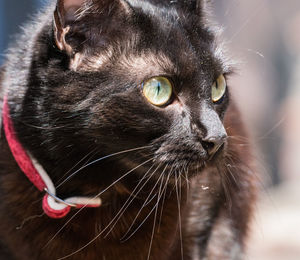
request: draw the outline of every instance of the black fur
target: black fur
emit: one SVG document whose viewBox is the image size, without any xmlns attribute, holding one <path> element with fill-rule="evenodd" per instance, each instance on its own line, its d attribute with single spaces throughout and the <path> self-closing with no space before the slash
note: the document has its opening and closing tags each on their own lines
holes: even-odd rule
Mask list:
<svg viewBox="0 0 300 260">
<path fill-rule="evenodd" d="M 183 236 L 183 259 L 241 259 L 254 193 L 254 180 L 248 167 L 251 161 L 247 151 L 241 150 L 238 142 L 229 138 L 215 157 L 211 160 L 208 149 L 211 144 L 207 140 L 210 131 L 218 131 L 216 122 L 212 122 L 204 116 L 211 114 L 215 120 L 223 122 L 229 136 L 246 136 L 240 118 L 228 91 L 222 101 L 216 104 L 211 101 L 211 87 L 221 73 L 228 77 L 231 71 L 224 58 L 219 55 L 214 31 L 207 22 L 202 1 L 183 1 L 131 0 L 97 1 L 86 1 L 86 5 L 63 10 L 60 0 L 53 19 L 54 5 L 36 19 L 35 23 L 26 27 L 15 46 L 10 49 L 1 83 L 2 92 L 8 97 L 11 114 L 18 137 L 23 145 L 44 167 L 55 183 L 78 162 L 91 152 L 90 160 L 124 150 L 144 146 L 148 148 L 112 158 L 86 168 L 57 190 L 60 197 L 74 195 L 95 195 L 123 174 L 152 157 L 152 161 L 139 168 L 103 195 L 104 205 L 99 209 L 83 211 L 45 250 L 41 249 L 64 222 L 51 220 L 45 216 L 31 221 L 18 231 L 14 228 L 28 217 L 40 213 L 39 204 L 32 204 L 42 196 L 22 175 L 10 153 L 2 131 L 0 146 L 0 194 L 3 199 L 0 206 L 1 217 L 0 232 L 2 242 L 15 259 L 56 259 L 73 252 L 93 238 L 97 232 L 106 226 L 118 211 L 140 179 L 151 165 L 160 168 L 134 201 L 108 238 L 100 238 L 90 246 L 70 258 L 75 259 L 147 259 L 153 222 L 158 220 L 152 215 L 135 236 L 122 245 L 119 239 L 123 236 L 161 174 L 172 173 L 166 189 L 167 196 L 165 201 L 160 232 L 155 233 L 151 253 L 151 259 L 181 259 L 180 235 Z M 173 84 L 174 92 L 171 102 L 165 107 L 155 107 L 146 100 L 142 93 L 142 85 L 145 80 L 160 75 L 168 77 Z M 179 231 L 176 192 L 173 188 L 177 178 L 186 173 L 192 187 L 187 191 L 189 197 L 182 196 L 182 235 Z M 155 205 L 156 199 L 143 210 L 136 223 L 140 223 Z M 188 189 L 181 177 L 182 194 Z M 65 35 L 63 29 L 69 26 L 69 30 Z"/>
</svg>

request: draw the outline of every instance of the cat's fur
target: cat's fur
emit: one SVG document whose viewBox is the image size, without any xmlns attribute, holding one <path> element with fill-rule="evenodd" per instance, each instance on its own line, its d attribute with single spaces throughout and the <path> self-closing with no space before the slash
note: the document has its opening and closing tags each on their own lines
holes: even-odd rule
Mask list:
<svg viewBox="0 0 300 260">
<path fill-rule="evenodd" d="M 96 209 L 84 209 L 45 247 L 47 243 L 64 224 L 66 219 L 54 220 L 44 215 L 26 222 L 20 229 L 16 229 L 26 218 L 42 214 L 40 203 L 42 195 L 26 178 L 17 165 L 11 154 L 2 128 L 0 143 L 0 259 L 33 260 L 53 260 L 73 252 L 90 241 L 110 223 L 139 181 L 151 166 L 161 164 L 157 171 L 136 197 L 114 228 L 107 237 L 101 236 L 89 246 L 69 258 L 78 260 L 103 259 L 146 259 L 151 248 L 150 259 L 182 259 L 194 259 L 242 259 L 249 220 L 255 194 L 255 185 L 248 147 L 241 145 L 246 134 L 238 112 L 228 92 L 220 104 L 212 104 L 210 98 L 211 86 L 220 74 L 229 74 L 231 70 L 221 53 L 214 34 L 205 17 L 205 2 L 198 0 L 181 1 L 135 0 L 100 0 L 94 1 L 66 0 L 64 4 L 77 7 L 66 10 L 60 0 L 53 19 L 54 8 L 39 16 L 33 24 L 26 27 L 15 46 L 11 48 L 0 76 L 0 99 L 2 104 L 4 93 L 8 97 L 11 114 L 18 137 L 25 148 L 38 159 L 55 183 L 70 169 L 89 153 L 91 160 L 116 152 L 141 146 L 151 146 L 139 151 L 131 152 L 111 158 L 86 168 L 58 189 L 59 196 L 63 198 L 74 194 L 93 196 L 114 182 L 118 177 L 152 157 L 152 161 L 138 168 L 102 195 L 103 206 Z M 157 75 L 166 75 L 173 81 L 176 94 L 170 104 L 164 107 L 155 107 L 146 101 L 141 92 L 141 82 Z M 159 186 L 167 182 L 164 202 L 150 216 L 130 239 L 124 242 L 119 241 L 127 231 L 161 174 L 165 174 L 163 182 L 156 187 L 153 194 L 159 194 Z M 208 134 L 222 121 L 228 134 L 226 144 L 214 159 L 209 160 L 207 152 L 211 144 L 206 139 Z M 139 226 L 157 202 L 157 195 L 142 210 L 131 232 Z M 153 241 L 150 247 L 153 226 L 156 222 Z M 188 178 L 189 186 L 182 176 L 178 179 L 179 173 Z M 178 196 L 180 201 L 181 217 L 178 213 Z M 78 11 L 78 5 L 84 3 Z"/>
</svg>

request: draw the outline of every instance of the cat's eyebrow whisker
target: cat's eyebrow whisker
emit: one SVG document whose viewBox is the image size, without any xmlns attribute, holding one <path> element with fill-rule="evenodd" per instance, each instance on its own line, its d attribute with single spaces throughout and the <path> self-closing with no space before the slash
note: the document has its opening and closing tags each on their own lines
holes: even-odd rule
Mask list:
<svg viewBox="0 0 300 260">
<path fill-rule="evenodd" d="M 124 178 L 137 169 L 142 166 L 148 163 L 154 159 L 153 157 L 147 160 L 135 167 L 130 170 L 124 174 L 119 178 L 111 184 L 106 188 L 93 197 L 91 200 L 95 199 L 99 197 L 117 183 Z M 43 248 L 46 248 L 57 236 L 77 215 L 84 209 L 86 208 L 89 202 L 89 200 L 87 204 L 86 204 L 75 213 L 54 235 L 47 243 Z M 62 259 L 68 258 L 68 257 L 73 255 L 74 254 L 70 254 L 70 255 L 59 259 L 59 260 Z M 78 251 L 78 252 L 82 250 L 82 249 Z"/>
<path fill-rule="evenodd" d="M 126 150 L 118 152 L 108 155 L 105 156 L 97 159 L 83 166 L 79 169 L 73 173 L 71 174 L 63 181 L 55 188 L 58 188 L 62 186 L 62 185 L 68 181 L 78 173 L 84 169 L 101 161 L 105 159 L 111 158 L 111 157 L 123 154 L 130 152 L 141 150 L 152 147 L 150 146 L 142 146 L 144 147 L 140 147 Z"/>
</svg>

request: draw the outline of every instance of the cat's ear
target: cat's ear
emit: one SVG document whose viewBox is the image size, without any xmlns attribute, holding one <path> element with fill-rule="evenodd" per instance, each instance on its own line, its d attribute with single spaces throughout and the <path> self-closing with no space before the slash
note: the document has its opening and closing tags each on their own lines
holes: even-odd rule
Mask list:
<svg viewBox="0 0 300 260">
<path fill-rule="evenodd" d="M 101 23 L 103 23 L 107 26 L 111 26 L 111 19 L 113 15 L 125 14 L 126 16 L 131 13 L 131 9 L 125 0 L 57 0 L 57 4 L 54 13 L 54 36 L 56 45 L 61 51 L 65 51 L 68 55 L 72 56 L 76 53 L 80 52 L 84 45 L 83 43 L 91 42 L 96 37 L 91 37 L 91 33 L 95 36 L 100 33 Z M 97 33 L 94 32 L 98 29 Z M 120 12 L 115 12 L 117 10 Z"/>
<path fill-rule="evenodd" d="M 76 18 L 76 14 L 81 7 L 85 4 L 87 0 L 58 0 L 57 3 L 56 8 L 54 12 L 54 33 L 55 41 L 57 46 L 60 50 L 65 51 L 69 54 L 73 53 L 72 52 L 72 48 L 71 45 L 67 43 L 66 38 L 67 33 L 69 32 L 70 28 L 69 24 L 75 20 Z"/>
</svg>

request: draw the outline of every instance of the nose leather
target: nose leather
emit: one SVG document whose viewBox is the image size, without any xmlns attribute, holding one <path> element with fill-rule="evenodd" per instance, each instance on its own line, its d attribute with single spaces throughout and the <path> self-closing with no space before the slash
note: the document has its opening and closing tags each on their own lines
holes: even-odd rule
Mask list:
<svg viewBox="0 0 300 260">
<path fill-rule="evenodd" d="M 219 116 L 212 106 L 207 105 L 209 104 L 204 103 L 201 107 L 201 111 L 200 120 L 201 124 L 205 130 L 205 134 L 202 138 L 203 147 L 207 152 L 210 156 L 213 156 L 220 148 L 225 142 L 227 138 L 227 134 L 222 122 Z"/>
</svg>

